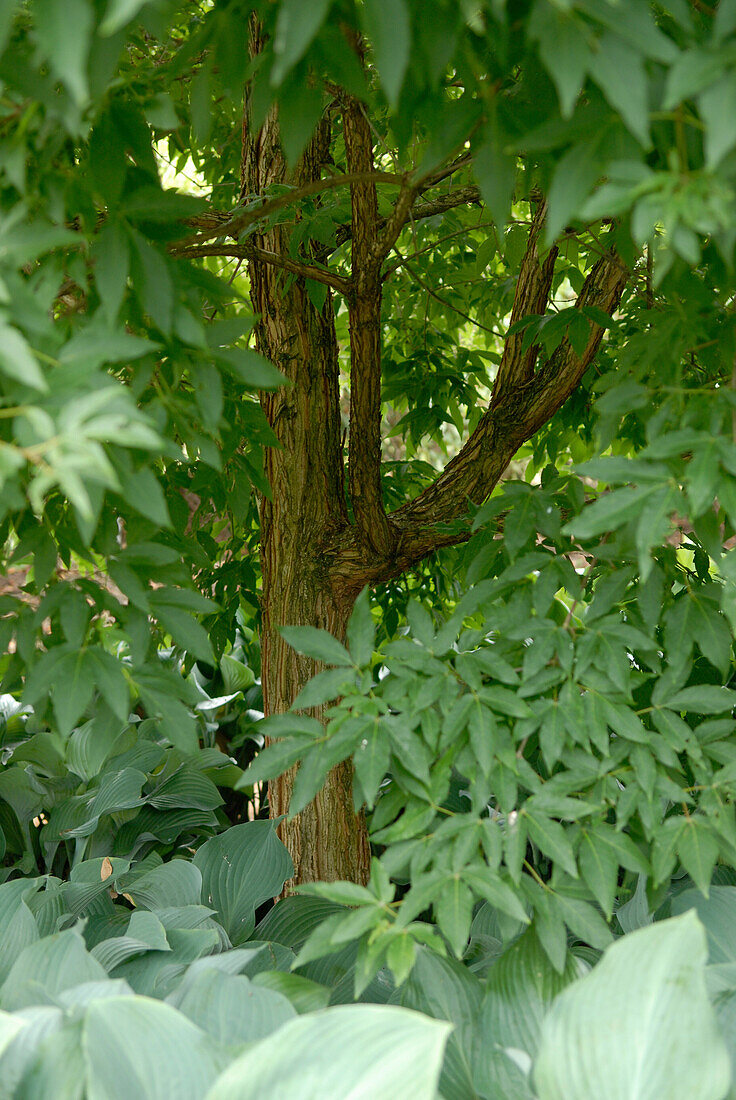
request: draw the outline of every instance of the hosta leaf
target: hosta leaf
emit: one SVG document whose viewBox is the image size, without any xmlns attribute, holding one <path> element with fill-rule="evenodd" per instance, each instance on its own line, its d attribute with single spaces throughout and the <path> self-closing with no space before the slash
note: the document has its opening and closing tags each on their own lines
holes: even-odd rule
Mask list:
<svg viewBox="0 0 736 1100">
<path fill-rule="evenodd" d="M 241 943 L 252 933 L 255 922 L 255 909 L 259 904 L 279 894 L 285 881 L 293 872 L 293 865 L 286 849 L 275 833 L 275 821 L 255 821 L 235 826 L 201 846 L 194 857 L 194 864 L 202 874 L 202 901 L 216 909 L 223 925 L 235 946 Z"/>
<path fill-rule="evenodd" d="M 540 1100 L 669 1100 L 678 1095 L 691 1100 L 723 1100 L 730 1081 L 730 1061 L 705 991 L 706 939 L 704 929 L 692 912 L 632 933 L 610 946 L 594 970 L 560 995 L 543 1023 L 539 1052 L 534 1068 L 534 1081 Z"/>
<path fill-rule="evenodd" d="M 76 930 L 68 930 L 39 940 L 26 947 L 16 958 L 0 991 L 0 1003 L 3 1008 L 11 1010 L 37 1004 L 53 1003 L 54 995 L 83 982 L 105 980 L 106 972 L 99 962 L 88 953 L 81 935 Z"/>
<path fill-rule="evenodd" d="M 423 946 L 417 950 L 413 968 L 408 978 L 392 996 L 391 1002 L 453 1024 L 454 1029 L 448 1041 L 440 1082 L 441 1095 L 448 1100 L 462 1100 L 472 1094 L 475 1061 L 479 1055 L 478 1019 L 483 995 L 483 988 L 479 980 L 460 964 L 451 959 L 445 959 Z"/>
<path fill-rule="evenodd" d="M 346 910 L 343 906 L 323 898 L 303 895 L 292 895 L 277 902 L 260 923 L 255 932 L 258 939 L 274 941 L 297 950 L 304 943 L 315 928 L 329 917 L 344 914 Z"/>
<path fill-rule="evenodd" d="M 694 909 L 705 929 L 708 943 L 708 960 L 710 964 L 727 964 L 736 963 L 736 887 L 713 885 L 707 898 L 699 891 L 691 889 L 678 894 L 672 900 L 671 905 L 673 914 L 678 915 Z"/>
<path fill-rule="evenodd" d="M 183 1015 L 168 1005 L 141 997 L 101 999 L 89 1006 L 84 1023 L 84 1049 L 88 1066 L 89 1096 L 95 1100 L 127 1100 L 132 1094 L 144 1100 L 159 1100 L 164 1096 L 175 1096 L 184 1100 L 200 1100 L 215 1079 L 224 1061 L 213 1040 Z"/>
<path fill-rule="evenodd" d="M 317 1014 L 299 1017 L 283 1027 L 273 1036 L 255 1045 L 232 1063 L 207 1094 L 206 1100 L 255 1100 L 266 1095 L 281 1095 L 293 1100 L 312 1100 L 318 1096 L 341 1100 L 362 1096 L 409 1095 L 415 1100 L 434 1100 L 444 1047 L 451 1027 L 402 1008 L 362 1004 L 334 1007 Z"/>
<path fill-rule="evenodd" d="M 225 973 L 216 969 L 205 969 L 186 977 L 179 988 L 167 999 L 170 1004 L 218 1041 L 229 1044 L 252 1042 L 263 1038 L 296 1016 L 296 1011 L 286 997 L 279 993 L 254 984 L 244 976 Z"/>
<path fill-rule="evenodd" d="M 167 907 L 178 907 L 197 904 L 200 900 L 202 885 L 202 878 L 198 868 L 187 860 L 175 859 L 152 870 L 128 883 L 123 879 L 119 888 L 130 894 L 135 904 L 152 910 Z"/>
<path fill-rule="evenodd" d="M 40 889 L 42 880 L 36 879 L 20 878 L 0 885 L 0 940 L 2 947 L 0 954 L 0 984 L 4 981 L 20 952 L 39 938 L 39 931 L 32 912 L 26 901 Z"/>
<path fill-rule="evenodd" d="M 533 1056 L 536 1052 L 543 1020 L 554 998 L 581 973 L 581 963 L 568 952 L 561 973 L 553 967 L 533 932 L 528 931 L 508 947 L 492 966 L 488 973 L 480 1023 L 484 1051 L 490 1051 L 493 1044 L 523 1050 Z"/>
</svg>

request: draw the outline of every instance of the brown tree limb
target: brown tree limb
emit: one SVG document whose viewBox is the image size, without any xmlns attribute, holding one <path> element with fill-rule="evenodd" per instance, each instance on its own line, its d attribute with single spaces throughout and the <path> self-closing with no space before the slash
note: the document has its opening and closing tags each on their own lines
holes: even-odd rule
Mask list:
<svg viewBox="0 0 736 1100">
<path fill-rule="evenodd" d="M 552 246 L 542 264 L 539 255 L 539 240 L 547 210 L 546 202 L 541 202 L 532 220 L 525 253 L 521 263 L 509 328 L 526 317 L 544 314 L 547 307 L 558 247 Z M 504 401 L 511 392 L 528 383 L 533 376 L 539 350 L 536 344 L 522 351 L 525 332 L 508 332 L 506 337 L 502 356 L 494 386 L 491 405 L 496 405 Z"/>
<path fill-rule="evenodd" d="M 504 382 L 497 388 L 490 406 L 461 450 L 428 488 L 388 517 L 394 537 L 391 554 L 367 560 L 349 532 L 344 532 L 333 547 L 332 568 L 333 583 L 337 589 L 358 590 L 364 585 L 383 582 L 410 568 L 435 549 L 465 541 L 470 534 L 467 516 L 469 503 L 480 504 L 489 495 L 520 446 L 557 412 L 580 382 L 596 355 L 605 329 L 590 320 L 589 336 L 581 356 L 577 354 L 566 337 L 536 373 L 528 374 L 528 352 L 521 353 L 521 342 L 506 340 Z M 598 260 L 586 277 L 575 308 L 594 306 L 610 316 L 617 310 L 628 276 L 618 256 L 609 251 Z M 513 313 L 519 318 L 538 311 L 545 280 L 552 278 L 541 266 L 539 277 L 518 281 Z M 525 259 L 529 266 L 537 248 L 538 228 L 532 231 Z"/>
<path fill-rule="evenodd" d="M 372 171 L 367 174 L 363 173 L 348 173 L 315 180 L 307 183 L 267 200 L 260 197 L 254 200 L 262 204 L 256 207 L 251 204 L 242 211 L 231 216 L 225 221 L 217 220 L 217 225 L 206 224 L 211 215 L 203 215 L 201 219 L 193 218 L 188 219 L 188 224 L 195 225 L 198 221 L 205 226 L 204 231 L 178 243 L 183 247 L 201 244 L 223 235 L 237 237 L 243 232 L 263 219 L 301 200 L 342 186 L 349 185 L 380 182 L 402 187 L 404 183 L 404 178 L 390 173 Z"/>
<path fill-rule="evenodd" d="M 350 288 L 349 279 L 339 275 L 335 272 L 293 259 L 286 254 L 274 252 L 258 246 L 247 238 L 244 242 L 228 244 L 182 245 L 175 245 L 169 250 L 172 254 L 189 258 L 197 258 L 207 256 L 217 256 L 229 258 L 239 258 L 268 264 L 305 278 L 310 279 L 336 289 L 343 295 L 347 295 Z"/>
<path fill-rule="evenodd" d="M 351 367 L 348 484 L 359 539 L 374 553 L 387 554 L 392 538 L 382 499 L 381 472 L 381 288 L 380 269 L 383 256 L 379 249 L 378 234 L 379 219 L 376 186 L 372 178 L 373 152 L 370 127 L 362 104 L 351 96 L 343 100 L 343 128 L 348 170 L 355 180 L 351 185 L 352 280 L 348 297 Z"/>
<path fill-rule="evenodd" d="M 402 226 L 410 222 L 414 222 L 443 213 L 458 206 L 479 204 L 482 200 L 478 188 L 474 186 L 469 186 L 449 192 L 434 199 L 419 203 L 410 208 Z M 338 228 L 336 235 L 336 248 L 351 238 L 351 227 L 346 225 Z M 386 222 L 383 218 L 379 224 L 379 229 L 384 227 Z"/>
</svg>

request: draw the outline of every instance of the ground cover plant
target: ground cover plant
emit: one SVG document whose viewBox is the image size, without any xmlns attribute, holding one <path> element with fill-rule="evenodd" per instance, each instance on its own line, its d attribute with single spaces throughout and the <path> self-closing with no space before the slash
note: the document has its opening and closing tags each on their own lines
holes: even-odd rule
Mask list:
<svg viewBox="0 0 736 1100">
<path fill-rule="evenodd" d="M 721 1099 L 736 1095 L 735 546 L 736 411 L 735 340 L 736 3 L 439 0 L 430 7 L 418 0 L 200 0 L 5 0 L 0 15 L 0 1096 L 19 1097 L 441 1096 L 447 1100 Z"/>
</svg>

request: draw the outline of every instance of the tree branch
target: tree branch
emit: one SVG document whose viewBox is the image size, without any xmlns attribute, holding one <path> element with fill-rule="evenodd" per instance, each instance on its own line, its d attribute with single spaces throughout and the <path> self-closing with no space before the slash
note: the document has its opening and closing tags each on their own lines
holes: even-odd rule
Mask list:
<svg viewBox="0 0 736 1100">
<path fill-rule="evenodd" d="M 169 250 L 171 254 L 189 258 L 197 258 L 207 256 L 218 256 L 230 258 L 243 258 L 253 262 L 262 262 L 287 271 L 299 276 L 316 281 L 333 288 L 347 296 L 350 289 L 350 280 L 328 270 L 306 263 L 294 260 L 289 256 L 264 249 L 247 239 L 242 242 L 233 244 L 187 245 L 174 244 Z"/>
<path fill-rule="evenodd" d="M 393 540 L 383 504 L 381 480 L 381 286 L 380 271 L 382 256 L 378 244 L 379 221 L 376 188 L 373 176 L 373 152 L 370 128 L 362 104 L 352 96 L 343 100 L 343 129 L 348 169 L 355 182 L 351 183 L 352 235 L 352 275 L 348 298 L 351 364 L 348 484 L 359 540 L 374 553 L 381 555 L 388 553 Z"/>
<path fill-rule="evenodd" d="M 201 244 L 223 235 L 237 237 L 248 228 L 264 218 L 301 200 L 344 185 L 349 185 L 381 182 L 400 187 L 404 185 L 404 178 L 390 173 L 371 171 L 367 173 L 346 173 L 312 181 L 268 200 L 258 197 L 255 201 L 262 205 L 254 207 L 251 203 L 247 208 L 223 221 L 218 216 L 216 225 L 212 224 L 213 215 L 208 212 L 199 218 L 188 218 L 188 224 L 193 226 L 198 224 L 204 226 L 204 231 L 180 242 L 182 247 Z"/>
<path fill-rule="evenodd" d="M 547 203 L 541 201 L 532 220 L 526 249 L 521 265 L 510 322 L 510 328 L 525 317 L 543 315 L 546 311 L 558 249 L 553 245 L 542 265 L 539 258 L 538 244 L 547 209 Z M 539 350 L 538 344 L 521 352 L 525 334 L 521 332 L 509 332 L 506 337 L 503 353 L 494 386 L 491 405 L 498 405 L 514 390 L 528 383 L 533 376 Z"/>
<path fill-rule="evenodd" d="M 466 517 L 469 502 L 480 504 L 490 494 L 519 447 L 558 411 L 582 379 L 597 353 L 605 329 L 591 321 L 588 339 L 580 357 L 566 338 L 539 369 L 529 373 L 529 352 L 521 353 L 521 342 L 507 336 L 504 352 L 503 379 L 494 394 L 490 406 L 463 447 L 428 488 L 388 517 L 395 538 L 391 554 L 368 561 L 346 533 L 333 549 L 332 569 L 335 586 L 356 589 L 393 578 L 436 549 L 467 540 L 470 532 Z M 609 251 L 597 261 L 586 278 L 575 307 L 580 310 L 592 305 L 611 316 L 617 309 L 629 275 L 618 256 Z M 539 224 L 534 221 L 522 267 L 530 274 L 536 261 L 538 276 L 519 279 L 512 313 L 518 319 L 538 311 L 542 293 L 547 294 L 552 273 L 539 266 L 537 247 Z"/>
<path fill-rule="evenodd" d="M 462 205 L 480 204 L 482 200 L 478 188 L 474 186 L 468 186 L 439 196 L 435 199 L 417 204 L 410 208 L 402 225 L 447 212 L 449 210 Z M 346 242 L 351 237 L 351 227 L 346 225 L 338 228 L 336 235 L 336 248 Z M 386 220 L 382 219 L 379 223 L 379 229 L 386 225 Z"/>
</svg>

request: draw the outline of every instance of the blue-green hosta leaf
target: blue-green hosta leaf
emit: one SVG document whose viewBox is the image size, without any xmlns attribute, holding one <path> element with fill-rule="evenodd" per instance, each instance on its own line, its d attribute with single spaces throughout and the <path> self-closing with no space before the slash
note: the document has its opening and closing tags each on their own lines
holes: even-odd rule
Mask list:
<svg viewBox="0 0 736 1100">
<path fill-rule="evenodd" d="M 279 894 L 285 881 L 293 874 L 293 865 L 286 849 L 276 834 L 274 821 L 254 821 L 235 826 L 201 846 L 194 857 L 194 864 L 202 874 L 202 901 L 216 909 L 220 920 L 234 944 L 238 945 L 248 938 L 254 927 L 256 906 Z"/>
<path fill-rule="evenodd" d="M 583 964 L 568 952 L 561 972 L 553 967 L 534 933 L 530 930 L 508 947 L 491 967 L 488 973 L 480 1025 L 484 1040 L 484 1047 L 489 1048 L 494 1044 L 525 1051 L 532 1056 L 536 1053 L 543 1020 L 554 998 L 581 973 Z"/>
<path fill-rule="evenodd" d="M 147 798 L 148 803 L 157 809 L 165 810 L 183 807 L 210 810 L 222 804 L 223 800 L 214 783 L 200 772 L 186 766 L 182 766 L 155 789 Z"/>
<path fill-rule="evenodd" d="M 693 1100 L 724 1100 L 730 1081 L 730 1061 L 705 989 L 706 935 L 694 912 L 628 934 L 609 947 L 594 970 L 560 995 L 542 1025 L 540 1046 L 534 1069 L 534 1081 L 540 1100 L 669 1100 L 678 1095 Z"/>
<path fill-rule="evenodd" d="M 32 912 L 26 901 L 38 891 L 42 883 L 41 879 L 20 878 L 0 885 L 0 942 L 2 946 L 0 953 L 0 983 L 4 981 L 17 957 L 21 951 L 39 938 L 39 931 Z"/>
<path fill-rule="evenodd" d="M 218 1041 L 229 1044 L 251 1042 L 264 1038 L 297 1015 L 289 1000 L 279 993 L 254 984 L 245 976 L 225 973 L 216 969 L 204 969 L 184 979 L 181 985 L 166 1001 Z"/>
<path fill-rule="evenodd" d="M 223 1058 L 212 1039 L 183 1015 L 168 1005 L 141 997 L 125 997 L 100 1000 L 91 1004 L 85 1016 L 83 1046 L 87 1064 L 89 1096 L 106 1100 L 128 1100 L 132 1096 L 153 1100 L 168 1096 L 189 1100 L 201 1100 L 221 1069 Z"/>
<path fill-rule="evenodd" d="M 177 986 L 190 965 L 206 956 L 229 946 L 229 940 L 224 943 L 216 928 L 199 926 L 191 929 L 167 929 L 166 936 L 171 948 L 170 952 L 152 951 L 129 958 L 118 965 L 113 974 L 114 978 L 123 978 L 136 993 L 160 999 L 167 997 Z M 161 920 L 162 910 L 157 915 Z"/>
<path fill-rule="evenodd" d="M 321 1013 L 299 1017 L 248 1050 L 225 1071 L 207 1095 L 206 1100 L 255 1100 L 266 1095 L 281 1095 L 292 1100 L 315 1100 L 324 1096 L 334 1100 L 348 1100 L 359 1097 L 411 1096 L 413 1100 L 434 1100 L 444 1047 L 451 1027 L 405 1009 L 381 1005 L 361 1005 L 332 1007 Z"/>
<path fill-rule="evenodd" d="M 345 907 L 321 897 L 311 897 L 304 895 L 291 895 L 278 901 L 258 925 L 255 934 L 258 939 L 276 942 L 297 950 L 303 945 L 317 926 L 332 916 L 345 915 Z"/>
<path fill-rule="evenodd" d="M 16 958 L 0 991 L 0 1005 L 9 1010 L 24 1008 L 29 1005 L 53 1003 L 54 995 L 83 982 L 104 980 L 106 976 L 104 968 L 87 951 L 81 935 L 75 930 L 69 930 L 46 937 L 27 946 Z"/>
<path fill-rule="evenodd" d="M 483 996 L 483 987 L 480 981 L 463 966 L 451 959 L 445 959 L 425 947 L 419 947 L 412 970 L 408 978 L 392 995 L 391 1002 L 451 1023 L 454 1029 L 448 1041 L 440 1082 L 441 1095 L 448 1100 L 461 1100 L 472 1095 L 476 1062 L 480 1054 L 481 1036 L 477 1028 Z"/>
<path fill-rule="evenodd" d="M 123 935 L 106 939 L 95 945 L 91 953 L 102 965 L 108 973 L 128 958 L 153 950 L 167 952 L 171 951 L 162 922 L 152 913 L 140 910 L 132 913 L 126 930 Z"/>
<path fill-rule="evenodd" d="M 134 903 L 152 910 L 167 907 L 179 907 L 199 904 L 202 885 L 202 877 L 198 868 L 187 860 L 176 859 L 157 867 L 127 884 L 121 883 L 121 889 L 133 898 Z"/>
<path fill-rule="evenodd" d="M 66 1049 L 67 1063 L 83 1082 L 83 1070 L 78 1061 L 80 1031 L 76 1028 L 64 1029 L 64 1017 L 61 1008 L 46 1006 L 26 1009 L 12 1018 L 24 1025 L 7 1045 L 0 1059 L 0 1076 L 3 1097 L 28 1096 L 30 1100 L 42 1100 L 44 1095 L 58 1094 L 76 1100 L 80 1095 L 79 1089 L 75 1090 L 69 1079 L 66 1066 L 60 1065 L 56 1056 L 58 1039 L 63 1030 L 68 1030 L 77 1049 Z M 49 1088 L 49 1080 L 53 1074 L 54 1089 Z M 39 1088 L 44 1085 L 48 1088 L 45 1094 Z"/>
<path fill-rule="evenodd" d="M 687 890 L 674 896 L 671 903 L 673 915 L 678 915 L 693 909 L 705 928 L 708 944 L 708 960 L 711 965 L 736 963 L 736 886 L 711 886 L 707 899 L 699 890 Z"/>
</svg>

